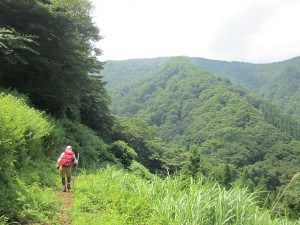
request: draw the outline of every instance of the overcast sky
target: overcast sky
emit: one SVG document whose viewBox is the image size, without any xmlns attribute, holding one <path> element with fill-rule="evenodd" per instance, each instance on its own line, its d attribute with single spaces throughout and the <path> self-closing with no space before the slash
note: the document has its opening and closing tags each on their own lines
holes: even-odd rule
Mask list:
<svg viewBox="0 0 300 225">
<path fill-rule="evenodd" d="M 295 57 L 300 55 L 300 0 L 92 0 L 95 7 L 94 20 L 100 29 L 104 39 L 99 42 L 99 47 L 104 51 L 99 60 L 119 60 L 137 58 L 149 58 L 165 56 L 177 56 L 181 55 L 211 59 L 260 63 L 266 63 L 280 61 Z"/>
</svg>

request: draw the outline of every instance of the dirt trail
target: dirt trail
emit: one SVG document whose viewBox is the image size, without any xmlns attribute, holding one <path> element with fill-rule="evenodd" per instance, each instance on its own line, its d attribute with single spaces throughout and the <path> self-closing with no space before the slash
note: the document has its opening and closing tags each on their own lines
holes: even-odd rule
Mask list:
<svg viewBox="0 0 300 225">
<path fill-rule="evenodd" d="M 69 216 L 69 208 L 73 201 L 73 197 L 71 193 L 65 192 L 60 192 L 59 194 L 58 192 L 58 197 L 61 199 L 62 203 L 61 210 L 61 214 L 58 219 L 61 223 L 63 225 L 71 225 L 72 223 L 72 222 Z"/>
</svg>

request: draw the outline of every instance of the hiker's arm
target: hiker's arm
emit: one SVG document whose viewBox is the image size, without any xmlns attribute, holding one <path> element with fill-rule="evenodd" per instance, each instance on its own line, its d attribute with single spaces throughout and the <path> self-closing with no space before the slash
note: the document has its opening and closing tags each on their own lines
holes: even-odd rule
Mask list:
<svg viewBox="0 0 300 225">
<path fill-rule="evenodd" d="M 60 156 L 57 161 L 57 164 L 58 166 L 60 161 L 64 155 L 64 151 Z"/>
<path fill-rule="evenodd" d="M 73 156 L 73 162 L 74 164 L 78 164 L 78 160 L 76 158 L 74 153 Z"/>
</svg>

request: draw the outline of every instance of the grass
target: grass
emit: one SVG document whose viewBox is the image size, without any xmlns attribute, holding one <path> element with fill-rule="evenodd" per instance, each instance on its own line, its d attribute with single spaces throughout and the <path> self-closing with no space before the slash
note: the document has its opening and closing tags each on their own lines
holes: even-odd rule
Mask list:
<svg viewBox="0 0 300 225">
<path fill-rule="evenodd" d="M 207 224 L 217 225 L 226 224 L 260 225 L 292 224 L 297 224 L 282 218 L 272 218 L 269 211 L 263 210 L 258 207 L 258 201 L 255 194 L 248 193 L 246 189 L 235 187 L 229 190 L 226 190 L 215 184 L 202 179 L 196 180 L 192 179 L 188 180 L 184 180 L 180 176 L 172 177 L 168 177 L 163 180 L 156 178 L 148 181 L 123 171 L 108 167 L 105 169 L 100 169 L 97 173 L 91 174 L 84 172 L 76 179 L 76 188 L 74 191 L 74 201 L 72 207 L 71 213 L 73 224 L 102 224 L 106 225 L 147 224 L 179 225 L 186 224 L 190 225 Z"/>
<path fill-rule="evenodd" d="M 0 224 L 56 224 L 58 216 L 59 211 L 58 211 L 60 203 L 55 195 L 55 191 L 52 188 L 44 186 L 42 187 L 39 183 L 35 182 L 28 184 L 24 180 L 17 178 L 15 183 L 11 184 L 5 191 L 1 191 L 0 198 L 2 203 L 0 205 L 0 212 L 5 214 L 0 216 Z"/>
<path fill-rule="evenodd" d="M 290 185 L 295 181 L 298 176 L 300 176 L 300 172 L 299 172 L 295 174 L 290 181 L 283 190 L 282 192 L 279 192 L 271 208 L 271 212 L 275 212 L 274 211 L 278 203 L 284 194 L 287 190 Z"/>
</svg>

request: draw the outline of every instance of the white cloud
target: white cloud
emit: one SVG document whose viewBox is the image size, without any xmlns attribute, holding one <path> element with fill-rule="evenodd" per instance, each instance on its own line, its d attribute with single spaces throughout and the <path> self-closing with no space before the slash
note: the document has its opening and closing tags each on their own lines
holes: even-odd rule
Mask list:
<svg viewBox="0 0 300 225">
<path fill-rule="evenodd" d="M 104 38 L 99 44 L 104 53 L 101 60 L 112 59 L 147 58 L 151 57 L 185 55 L 232 61 L 265 62 L 279 61 L 300 55 L 300 35 L 297 23 L 300 19 L 300 2 L 292 0 L 191 0 L 92 0 L 96 7 L 95 16 L 95 21 L 98 25 Z"/>
</svg>

